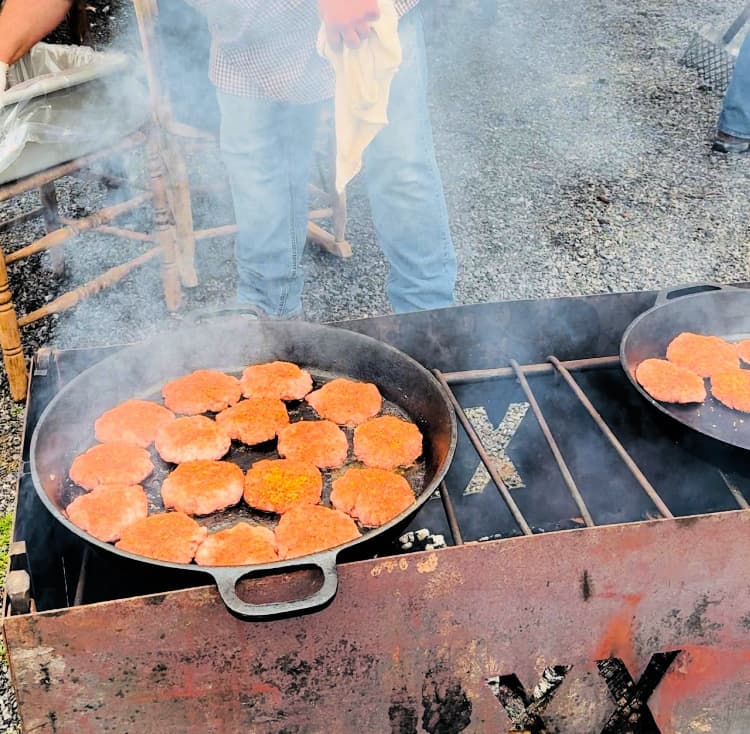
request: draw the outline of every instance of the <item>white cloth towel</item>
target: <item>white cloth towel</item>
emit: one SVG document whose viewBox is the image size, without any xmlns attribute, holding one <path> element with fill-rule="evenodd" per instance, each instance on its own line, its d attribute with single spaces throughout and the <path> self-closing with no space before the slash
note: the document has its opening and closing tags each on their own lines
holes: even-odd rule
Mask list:
<svg viewBox="0 0 750 734">
<path fill-rule="evenodd" d="M 345 46 L 341 52 L 334 52 L 327 43 L 325 28 L 321 28 L 318 40 L 318 52 L 329 60 L 335 72 L 336 189 L 340 194 L 361 169 L 363 153 L 382 128 L 388 124 L 387 110 L 392 81 L 402 61 L 402 51 L 398 31 L 399 18 L 393 0 L 380 0 L 380 18 L 372 24 L 372 32 L 357 50 Z"/>
</svg>

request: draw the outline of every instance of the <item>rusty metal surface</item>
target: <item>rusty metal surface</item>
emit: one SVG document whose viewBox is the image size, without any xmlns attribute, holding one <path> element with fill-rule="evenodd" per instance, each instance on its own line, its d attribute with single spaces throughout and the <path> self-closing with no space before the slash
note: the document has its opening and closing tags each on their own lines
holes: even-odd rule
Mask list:
<svg viewBox="0 0 750 734">
<path fill-rule="evenodd" d="M 382 732 L 388 734 L 527 731 L 572 734 L 636 732 L 640 734 L 709 732 L 739 734 L 750 731 L 750 584 L 746 582 L 750 513 L 738 511 L 690 518 L 605 527 L 513 539 L 342 565 L 340 593 L 328 608 L 314 614 L 266 623 L 247 623 L 230 616 L 213 588 L 205 587 L 4 620 L 4 630 L 25 729 L 34 732 L 196 733 L 246 731 L 254 734 Z M 287 582 L 269 579 L 267 592 Z"/>
</svg>

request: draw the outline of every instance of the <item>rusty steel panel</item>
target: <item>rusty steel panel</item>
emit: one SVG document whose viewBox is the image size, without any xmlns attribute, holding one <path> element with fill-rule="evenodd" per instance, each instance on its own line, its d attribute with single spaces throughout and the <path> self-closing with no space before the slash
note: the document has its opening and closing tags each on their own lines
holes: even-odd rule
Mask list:
<svg viewBox="0 0 750 734">
<path fill-rule="evenodd" d="M 446 733 L 557 732 L 561 734 L 674 733 L 744 734 L 750 730 L 750 584 L 747 579 L 750 512 L 739 511 L 692 518 L 613 526 L 518 538 L 343 565 L 338 596 L 326 609 L 304 616 L 259 623 L 244 622 L 228 614 L 213 588 L 207 587 L 5 619 L 4 630 L 25 730 L 47 734 L 62 732 L 170 733 L 247 732 L 254 734 Z"/>
</svg>

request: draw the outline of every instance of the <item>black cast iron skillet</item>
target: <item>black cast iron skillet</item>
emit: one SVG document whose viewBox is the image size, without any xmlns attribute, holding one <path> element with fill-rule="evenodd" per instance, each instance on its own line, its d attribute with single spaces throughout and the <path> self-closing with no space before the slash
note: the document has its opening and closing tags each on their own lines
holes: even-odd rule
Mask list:
<svg viewBox="0 0 750 734">
<path fill-rule="evenodd" d="M 620 358 L 622 366 L 633 385 L 644 398 L 664 414 L 699 433 L 739 448 L 750 449 L 750 416 L 726 407 L 709 394 L 704 404 L 688 404 L 684 405 L 660 402 L 651 397 L 635 380 L 635 370 L 642 361 L 648 358 L 665 358 L 667 346 L 674 337 L 684 331 L 717 336 L 732 342 L 750 338 L 750 290 L 715 284 L 700 284 L 681 287 L 659 294 L 653 307 L 638 317 L 625 331 L 621 341 Z"/>
<path fill-rule="evenodd" d="M 44 411 L 33 433 L 30 450 L 31 471 L 36 490 L 47 509 L 74 534 L 105 551 L 145 563 L 205 573 L 213 577 L 226 607 L 242 618 L 262 618 L 305 611 L 325 605 L 337 592 L 336 560 L 341 551 L 399 529 L 433 494 L 449 467 L 456 445 L 456 425 L 454 411 L 435 377 L 422 366 L 395 348 L 369 337 L 346 330 L 302 322 L 257 322 L 236 314 L 224 316 L 129 347 L 91 367 L 65 386 Z M 364 530 L 361 538 L 336 548 L 292 560 L 241 567 L 210 567 L 162 562 L 129 553 L 97 540 L 70 522 L 63 512 L 73 493 L 80 492 L 66 477 L 73 457 L 95 443 L 93 428 L 95 419 L 104 411 L 131 397 L 156 398 L 164 382 L 196 369 L 211 368 L 239 374 L 246 365 L 279 359 L 293 362 L 309 370 L 318 384 L 338 375 L 376 383 L 388 404 L 386 410 L 409 417 L 418 425 L 424 436 L 423 460 L 409 477 L 416 494 L 413 505 L 386 525 L 373 530 Z M 288 602 L 251 604 L 240 599 L 235 589 L 241 579 L 311 567 L 317 567 L 324 577 L 321 587 L 309 597 Z M 243 518 L 271 525 L 274 517 L 241 506 L 198 520 L 212 530 L 228 526 Z M 235 444 L 229 457 L 245 468 L 256 459 L 276 456 L 273 444 L 256 448 L 240 447 Z M 159 511 L 159 486 L 169 467 L 158 459 L 155 477 L 144 483 L 152 510 Z M 293 419 L 305 417 L 305 403 L 289 407 Z"/>
</svg>

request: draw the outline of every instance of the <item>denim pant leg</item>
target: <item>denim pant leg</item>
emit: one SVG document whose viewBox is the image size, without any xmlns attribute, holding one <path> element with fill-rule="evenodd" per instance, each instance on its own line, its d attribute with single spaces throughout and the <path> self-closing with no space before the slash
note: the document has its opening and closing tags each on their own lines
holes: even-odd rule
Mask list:
<svg viewBox="0 0 750 734">
<path fill-rule="evenodd" d="M 368 191 L 377 237 L 390 265 L 386 291 L 396 313 L 451 306 L 454 302 L 454 289 L 456 277 L 456 256 L 451 236 L 441 178 L 435 157 L 427 100 L 426 75 L 426 56 L 421 12 L 417 8 L 402 18 L 399 31 L 403 50 L 403 63 L 392 84 L 388 113 L 389 122 L 364 153 L 364 166 Z"/>
<path fill-rule="evenodd" d="M 718 123 L 718 130 L 736 137 L 750 139 L 750 34 L 748 34 L 741 47 L 730 84 L 725 95 Z"/>
<path fill-rule="evenodd" d="M 235 251 L 239 280 L 237 301 L 241 304 L 257 305 L 271 317 L 286 317 L 300 313 L 303 284 L 301 265 L 307 230 L 308 186 L 313 157 L 314 136 L 319 114 L 319 105 L 295 105 L 264 99 L 252 99 L 216 91 L 221 111 L 221 151 L 228 171 L 238 229 Z"/>
</svg>

